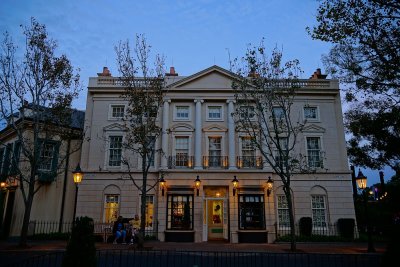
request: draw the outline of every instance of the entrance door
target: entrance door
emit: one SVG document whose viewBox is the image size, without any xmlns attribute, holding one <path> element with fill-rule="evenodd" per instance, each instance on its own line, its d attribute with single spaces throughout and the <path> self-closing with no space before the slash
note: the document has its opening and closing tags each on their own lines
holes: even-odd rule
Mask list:
<svg viewBox="0 0 400 267">
<path fill-rule="evenodd" d="M 208 235 L 208 240 L 220 240 L 224 239 L 224 200 L 222 199 L 209 199 L 211 200 L 207 200 L 207 213 Z"/>
</svg>

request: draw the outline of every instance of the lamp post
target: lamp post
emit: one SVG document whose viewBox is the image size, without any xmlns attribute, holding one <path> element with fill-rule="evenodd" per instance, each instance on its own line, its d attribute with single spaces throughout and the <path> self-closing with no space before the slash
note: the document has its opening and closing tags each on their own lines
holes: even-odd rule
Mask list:
<svg viewBox="0 0 400 267">
<path fill-rule="evenodd" d="M 359 170 L 356 180 L 358 186 L 362 191 L 362 195 L 364 204 L 367 227 L 368 245 L 368 252 L 375 252 L 375 250 L 372 238 L 371 225 L 370 226 L 368 207 L 368 195 L 369 193 L 367 187 L 367 177 Z"/>
<path fill-rule="evenodd" d="M 75 185 L 76 189 L 75 196 L 74 210 L 73 215 L 73 219 L 75 223 L 76 209 L 77 205 L 78 187 L 81 182 L 83 178 L 84 173 L 82 171 L 80 167 L 80 166 L 79 162 L 76 168 L 72 173 L 73 174 L 73 178 Z"/>
<path fill-rule="evenodd" d="M 267 182 L 266 181 L 267 185 L 267 196 L 269 197 L 272 191 L 273 187 L 273 181 L 269 175 Z"/>
<path fill-rule="evenodd" d="M 237 195 L 236 194 L 236 192 L 238 185 L 239 182 L 236 176 L 235 175 L 233 181 L 232 179 L 233 189 L 233 196 Z"/>
<path fill-rule="evenodd" d="M 195 185 L 197 194 L 198 197 L 199 195 L 199 191 L 201 183 L 201 179 L 200 181 L 199 177 L 198 175 L 195 181 Z"/>
</svg>

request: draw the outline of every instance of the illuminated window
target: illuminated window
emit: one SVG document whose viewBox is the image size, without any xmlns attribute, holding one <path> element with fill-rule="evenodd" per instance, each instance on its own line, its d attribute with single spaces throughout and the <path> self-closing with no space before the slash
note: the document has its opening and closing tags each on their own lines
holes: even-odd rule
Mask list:
<svg viewBox="0 0 400 267">
<path fill-rule="evenodd" d="M 167 216 L 167 229 L 185 230 L 189 230 L 193 229 L 193 195 L 168 195 Z"/>
<path fill-rule="evenodd" d="M 116 221 L 118 217 L 119 213 L 119 195 L 105 195 L 104 214 L 104 222 L 109 223 Z"/>
</svg>

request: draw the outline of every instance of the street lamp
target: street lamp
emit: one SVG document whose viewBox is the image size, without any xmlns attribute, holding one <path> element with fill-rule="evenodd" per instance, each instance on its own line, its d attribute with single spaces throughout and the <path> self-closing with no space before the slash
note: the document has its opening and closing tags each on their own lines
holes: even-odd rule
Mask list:
<svg viewBox="0 0 400 267">
<path fill-rule="evenodd" d="M 79 162 L 76 168 L 72 173 L 73 174 L 73 178 L 75 185 L 76 189 L 75 196 L 74 210 L 73 215 L 73 219 L 75 223 L 76 209 L 77 205 L 78 187 L 81 182 L 83 178 L 84 173 L 82 171 L 80 167 L 80 166 Z"/>
<path fill-rule="evenodd" d="M 267 196 L 269 197 L 272 191 L 273 187 L 273 181 L 269 175 L 267 182 L 266 181 L 267 185 Z"/>
<path fill-rule="evenodd" d="M 166 185 L 166 180 L 165 182 L 164 177 L 163 174 L 159 180 L 160 187 L 162 191 L 162 196 L 164 196 L 165 187 Z"/>
<path fill-rule="evenodd" d="M 199 177 L 198 175 L 195 181 L 195 185 L 197 193 L 197 196 L 199 196 L 199 191 L 201 183 L 201 179 L 200 181 Z"/>
<path fill-rule="evenodd" d="M 236 176 L 235 175 L 233 181 L 232 179 L 233 189 L 233 196 L 237 195 L 236 194 L 236 190 L 238 186 L 239 181 L 238 180 Z"/>
<path fill-rule="evenodd" d="M 362 191 L 362 195 L 364 204 L 366 219 L 367 226 L 368 246 L 368 252 L 375 252 L 375 250 L 372 238 L 371 227 L 369 220 L 368 204 L 368 200 L 369 190 L 365 188 L 367 188 L 367 177 L 359 170 L 358 174 L 356 178 L 356 182 L 358 186 Z"/>
</svg>

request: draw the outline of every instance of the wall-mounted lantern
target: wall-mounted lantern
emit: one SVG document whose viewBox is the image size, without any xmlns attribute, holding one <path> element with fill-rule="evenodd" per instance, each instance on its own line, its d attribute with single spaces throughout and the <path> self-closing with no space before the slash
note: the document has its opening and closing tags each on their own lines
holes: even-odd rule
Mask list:
<svg viewBox="0 0 400 267">
<path fill-rule="evenodd" d="M 267 196 L 269 197 L 272 191 L 273 187 L 273 181 L 269 175 L 267 182 L 266 181 L 267 187 Z"/>
<path fill-rule="evenodd" d="M 162 191 L 162 195 L 163 197 L 165 192 L 166 180 L 165 182 L 164 177 L 163 174 L 159 180 L 160 187 Z"/>
<path fill-rule="evenodd" d="M 201 179 L 200 181 L 199 177 L 198 175 L 195 181 L 195 185 L 197 194 L 198 197 L 199 195 L 199 191 L 201 183 Z"/>
<path fill-rule="evenodd" d="M 236 176 L 235 175 L 233 181 L 232 179 L 233 189 L 233 196 L 237 195 L 236 194 L 236 192 L 238 185 L 239 182 Z"/>
</svg>

